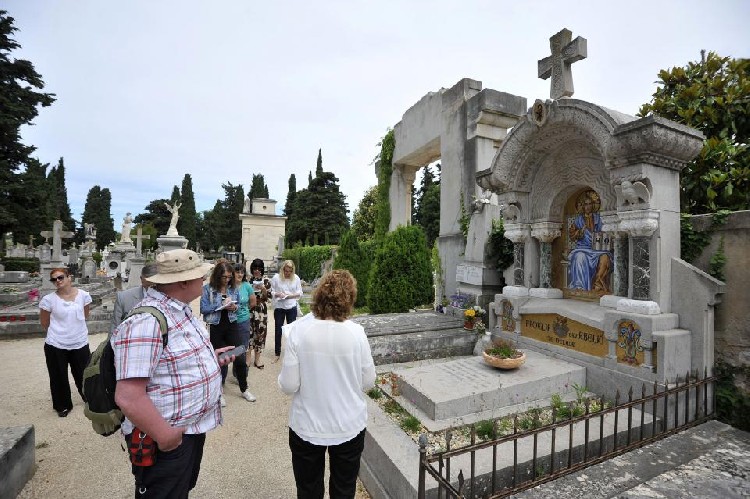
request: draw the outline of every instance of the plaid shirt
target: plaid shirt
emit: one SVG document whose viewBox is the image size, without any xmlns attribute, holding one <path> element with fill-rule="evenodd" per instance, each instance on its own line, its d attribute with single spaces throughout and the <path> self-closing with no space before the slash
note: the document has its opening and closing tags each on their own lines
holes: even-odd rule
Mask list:
<svg viewBox="0 0 750 499">
<path fill-rule="evenodd" d="M 115 354 L 115 366 L 118 380 L 133 378 L 148 378 L 147 394 L 166 421 L 172 426 L 185 426 L 187 434 L 205 433 L 223 422 L 219 401 L 221 390 L 221 374 L 218 362 L 207 332 L 201 323 L 193 314 L 190 306 L 153 289 L 149 289 L 140 305 L 156 307 L 165 314 L 168 326 L 168 344 L 164 349 L 157 319 L 149 314 L 138 314 L 124 321 L 115 329 L 110 340 Z M 133 431 L 133 424 L 126 418 L 122 425 L 123 433 L 127 435 Z"/>
</svg>

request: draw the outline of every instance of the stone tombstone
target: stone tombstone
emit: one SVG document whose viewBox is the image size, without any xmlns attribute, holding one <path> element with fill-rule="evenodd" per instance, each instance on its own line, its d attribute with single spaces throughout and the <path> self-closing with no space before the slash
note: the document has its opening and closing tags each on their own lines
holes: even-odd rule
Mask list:
<svg viewBox="0 0 750 499">
<path fill-rule="evenodd" d="M 41 263 L 49 263 L 52 259 L 52 249 L 49 244 L 45 242 L 39 248 L 39 259 Z"/>
<path fill-rule="evenodd" d="M 87 258 L 83 263 L 82 270 L 82 277 L 89 279 L 94 278 L 97 270 L 95 261 L 91 258 Z"/>
<path fill-rule="evenodd" d="M 136 235 L 132 238 L 136 240 L 136 251 L 135 255 L 138 257 L 142 256 L 143 252 L 142 251 L 142 242 L 145 238 L 145 240 L 150 240 L 151 235 L 142 235 L 142 228 L 139 226 L 137 229 Z"/>
<path fill-rule="evenodd" d="M 26 271 L 0 271 L 0 283 L 25 283 L 29 282 L 29 273 Z"/>
</svg>

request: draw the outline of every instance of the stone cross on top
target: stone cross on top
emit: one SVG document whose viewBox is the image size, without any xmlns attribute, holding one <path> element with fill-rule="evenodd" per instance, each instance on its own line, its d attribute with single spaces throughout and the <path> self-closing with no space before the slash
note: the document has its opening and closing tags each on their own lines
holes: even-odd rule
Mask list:
<svg viewBox="0 0 750 499">
<path fill-rule="evenodd" d="M 550 99 L 556 99 L 573 96 L 574 91 L 571 64 L 587 57 L 587 40 L 579 36 L 571 42 L 572 32 L 567 29 L 563 29 L 549 39 L 552 55 L 538 61 L 538 77 L 544 79 L 551 78 Z"/>
<path fill-rule="evenodd" d="M 142 228 L 139 226 L 137 229 L 136 236 L 132 236 L 131 238 L 136 240 L 136 255 L 142 255 L 142 239 L 150 240 L 150 235 L 142 235 Z"/>
<path fill-rule="evenodd" d="M 72 238 L 75 234 L 70 231 L 63 231 L 63 224 L 61 220 L 55 220 L 53 223 L 53 231 L 43 231 L 39 234 L 47 240 L 51 236 L 53 240 L 51 261 L 61 261 L 62 255 L 62 239 Z"/>
</svg>

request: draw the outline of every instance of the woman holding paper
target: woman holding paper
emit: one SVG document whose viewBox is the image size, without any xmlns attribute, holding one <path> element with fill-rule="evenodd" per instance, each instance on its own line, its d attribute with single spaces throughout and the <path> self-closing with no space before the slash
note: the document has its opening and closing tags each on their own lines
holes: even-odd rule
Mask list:
<svg viewBox="0 0 750 499">
<path fill-rule="evenodd" d="M 234 270 L 232 264 L 225 260 L 221 260 L 215 266 L 210 276 L 209 283 L 204 285 L 200 302 L 200 310 L 209 329 L 211 345 L 216 349 L 228 346 L 240 346 L 242 342 L 237 321 L 238 304 L 240 300 L 238 288 L 234 284 Z M 236 357 L 234 363 L 235 370 L 242 395 L 245 400 L 253 402 L 257 399 L 247 388 L 247 379 L 248 371 L 245 354 Z M 228 369 L 226 365 L 221 368 L 223 386 L 227 376 Z M 227 405 L 223 394 L 220 399 L 222 408 Z"/>
<path fill-rule="evenodd" d="M 293 323 L 297 319 L 298 301 L 303 293 L 300 278 L 296 275 L 294 262 L 286 259 L 283 263 L 279 274 L 276 274 L 271 281 L 271 286 L 274 310 L 275 332 L 275 356 L 274 363 L 279 361 L 281 353 L 282 329 L 285 320 L 287 324 Z"/>
</svg>

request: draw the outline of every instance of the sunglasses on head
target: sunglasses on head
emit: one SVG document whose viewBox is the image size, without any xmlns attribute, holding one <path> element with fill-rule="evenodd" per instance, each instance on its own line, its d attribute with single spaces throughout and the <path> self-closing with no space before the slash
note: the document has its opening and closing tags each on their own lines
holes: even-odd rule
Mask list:
<svg viewBox="0 0 750 499">
<path fill-rule="evenodd" d="M 49 281 L 53 283 L 57 281 L 62 281 L 65 277 L 65 275 L 58 275 L 60 276 L 50 278 Z"/>
</svg>

